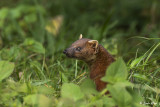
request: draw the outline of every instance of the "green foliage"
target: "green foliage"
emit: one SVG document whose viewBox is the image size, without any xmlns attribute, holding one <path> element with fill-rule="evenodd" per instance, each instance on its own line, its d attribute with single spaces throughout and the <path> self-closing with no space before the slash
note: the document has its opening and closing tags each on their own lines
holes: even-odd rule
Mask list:
<svg viewBox="0 0 160 107">
<path fill-rule="evenodd" d="M 45 87 L 40 86 L 42 87 L 37 86 L 37 87 L 29 83 L 18 83 L 10 79 L 11 80 L 6 81 L 5 85 L 4 83 L 0 84 L 4 86 L 3 88 L 5 89 L 1 90 L 2 95 L 1 93 L 0 97 L 1 99 L 0 104 L 4 106 L 19 106 L 21 107 L 23 103 L 26 106 L 36 106 L 43 107 L 45 105 L 48 107 L 52 104 L 51 102 L 52 98 L 47 97 L 47 95 L 52 94 L 54 93 L 53 89 Z"/>
<path fill-rule="evenodd" d="M 132 94 L 137 92 L 134 90 L 133 89 L 134 85 L 131 83 L 127 81 L 127 69 L 125 64 L 123 60 L 120 58 L 115 62 L 110 65 L 106 73 L 106 76 L 103 77 L 102 80 L 108 82 L 107 88 L 102 91 L 101 93 L 96 91 L 95 88 L 95 86 L 91 80 L 85 80 L 80 87 L 77 85 L 70 83 L 66 83 L 62 85 L 61 93 L 63 101 L 62 99 L 59 103 L 63 103 L 63 105 L 66 105 L 67 101 L 72 100 L 77 107 L 90 106 L 95 106 L 104 107 L 102 106 L 109 107 L 115 106 L 122 107 L 141 107 L 143 106 L 139 103 L 143 101 L 141 96 L 137 94 L 133 95 Z M 110 92 L 111 93 L 103 97 L 104 92 L 106 92 L 106 90 Z M 117 78 L 116 82 L 115 79 L 113 78 Z M 69 106 L 74 106 L 72 105 L 71 105 Z M 110 78 L 108 79 L 105 78 Z M 113 80 L 112 82 L 110 81 Z M 109 105 L 108 103 L 109 101 Z M 109 97 L 110 96 L 112 97 Z"/>
<path fill-rule="evenodd" d="M 35 23 L 39 21 L 39 18 L 38 13 L 44 14 L 45 13 L 44 8 L 38 5 L 34 6 L 30 5 L 18 5 L 17 7 L 13 8 L 7 8 L 5 7 L 0 10 L 0 28 L 2 31 L 2 37 L 8 42 L 12 42 L 13 40 L 18 42 L 24 40 L 26 36 L 27 37 L 30 37 L 28 32 L 30 32 L 32 34 L 34 33 L 31 31 L 32 27 Z M 34 34 L 33 36 L 35 36 Z M 14 35 L 14 39 L 13 37 Z"/>
<path fill-rule="evenodd" d="M 43 106 L 49 107 L 51 102 L 51 101 L 52 100 L 47 97 L 43 95 L 37 94 L 32 94 L 34 95 L 29 95 L 25 97 L 24 98 L 24 103 L 25 103 L 29 105 L 41 107 L 45 107 Z"/>
<path fill-rule="evenodd" d="M 98 94 L 97 90 L 96 89 L 95 85 L 92 80 L 88 79 L 87 79 L 80 85 L 82 86 L 80 86 L 83 93 L 87 95 L 94 94 Z"/>
<path fill-rule="evenodd" d="M 74 84 L 68 83 L 70 84 L 65 83 L 67 84 L 63 84 L 61 92 L 62 98 L 68 98 L 66 97 L 73 99 L 75 101 L 82 99 L 84 96 L 84 95 L 81 91 L 79 86 Z"/>
<path fill-rule="evenodd" d="M 65 0 L 7 0 L 5 1 L 1 0 L 0 3 L 0 79 L 0 106 L 5 107 L 67 107 L 80 107 L 113 107 L 117 105 L 120 107 L 136 107 L 151 106 L 158 107 L 160 104 L 160 100 L 159 96 L 160 92 L 160 81 L 159 77 L 160 73 L 159 62 L 160 62 L 159 49 L 160 20 L 158 20 L 160 16 L 160 1 L 156 0 L 147 1 L 145 0 L 133 0 L 135 1 L 123 0 L 119 1 L 115 0 L 72 0 L 69 2 Z M 115 57 L 116 61 L 110 66 L 102 80 L 108 82 L 108 87 L 101 92 L 96 91 L 95 85 L 92 80 L 89 79 L 89 68 L 82 62 L 69 59 L 62 55 L 63 50 L 76 40 L 77 40 L 80 33 L 86 38 L 95 39 L 101 44 Z M 107 95 L 103 95 L 107 91 L 111 92 Z M 119 57 L 123 57 L 124 61 L 121 59 L 116 59 Z"/>
<path fill-rule="evenodd" d="M 127 68 L 124 62 L 125 61 L 118 59 L 120 60 L 118 60 L 115 62 L 110 66 L 109 67 L 106 73 L 106 76 L 105 76 L 101 79 L 106 82 L 112 83 L 119 82 L 125 82 L 125 80 L 126 80 L 128 75 Z"/>
<path fill-rule="evenodd" d="M 24 47 L 27 47 L 27 50 L 32 51 L 36 53 L 45 54 L 45 50 L 41 43 L 38 42 L 32 39 L 26 39 L 23 44 Z"/>
<path fill-rule="evenodd" d="M 4 79 L 10 76 L 14 69 L 14 63 L 11 63 L 7 61 L 0 61 L 0 82 Z"/>
</svg>

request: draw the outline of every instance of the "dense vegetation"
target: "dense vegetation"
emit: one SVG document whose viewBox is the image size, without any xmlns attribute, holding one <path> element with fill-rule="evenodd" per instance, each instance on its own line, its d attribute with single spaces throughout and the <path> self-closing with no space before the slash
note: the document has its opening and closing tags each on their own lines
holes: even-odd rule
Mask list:
<svg viewBox="0 0 160 107">
<path fill-rule="evenodd" d="M 158 0 L 106 0 L 41 0 L 1 0 L 0 3 L 0 80 L 0 107 L 7 107 L 71 107 L 111 107 L 115 106 L 122 107 L 141 107 L 148 106 L 159 107 L 160 103 L 160 86 L 159 82 L 160 68 L 159 43 L 160 35 L 160 1 Z M 115 58 L 116 62 L 111 65 L 108 69 L 105 77 L 102 78 L 103 81 L 109 82 L 108 87 L 101 92 L 97 92 L 94 84 L 88 77 L 89 71 L 87 66 L 84 62 L 66 58 L 62 53 L 64 49 L 70 45 L 74 41 L 78 39 L 79 34 L 83 34 L 84 37 L 98 40 Z M 110 94 L 104 96 L 104 93 L 109 90 Z"/>
</svg>

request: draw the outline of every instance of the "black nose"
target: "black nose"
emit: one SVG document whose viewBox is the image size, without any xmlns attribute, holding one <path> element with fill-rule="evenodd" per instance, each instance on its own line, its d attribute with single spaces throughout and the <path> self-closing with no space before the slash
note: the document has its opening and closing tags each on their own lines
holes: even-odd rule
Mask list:
<svg viewBox="0 0 160 107">
<path fill-rule="evenodd" d="M 63 53 L 66 54 L 67 52 L 67 50 L 64 50 Z"/>
</svg>

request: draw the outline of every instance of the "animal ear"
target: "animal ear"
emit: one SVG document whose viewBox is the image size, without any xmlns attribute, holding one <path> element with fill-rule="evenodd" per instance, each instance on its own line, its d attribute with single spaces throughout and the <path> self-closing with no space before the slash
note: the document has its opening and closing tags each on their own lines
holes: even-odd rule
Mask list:
<svg viewBox="0 0 160 107">
<path fill-rule="evenodd" d="M 95 49 L 97 49 L 98 45 L 98 41 L 96 40 L 89 40 L 88 42 L 90 46 L 91 46 Z"/>
<path fill-rule="evenodd" d="M 82 35 L 81 33 L 79 39 L 82 39 Z"/>
</svg>

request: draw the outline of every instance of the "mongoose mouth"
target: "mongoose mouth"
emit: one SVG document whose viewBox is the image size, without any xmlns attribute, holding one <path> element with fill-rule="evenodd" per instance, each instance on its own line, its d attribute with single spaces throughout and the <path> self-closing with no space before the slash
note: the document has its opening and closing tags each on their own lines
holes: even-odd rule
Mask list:
<svg viewBox="0 0 160 107">
<path fill-rule="evenodd" d="M 77 58 L 68 54 L 64 54 L 68 57 L 71 58 Z"/>
</svg>

